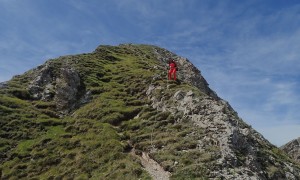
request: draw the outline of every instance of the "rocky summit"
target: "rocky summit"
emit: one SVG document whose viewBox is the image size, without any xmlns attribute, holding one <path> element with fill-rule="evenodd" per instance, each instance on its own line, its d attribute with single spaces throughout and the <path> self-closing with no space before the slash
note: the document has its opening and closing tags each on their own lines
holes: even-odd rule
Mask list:
<svg viewBox="0 0 300 180">
<path fill-rule="evenodd" d="M 14 77 L 9 81 L 0 84 L 0 179 L 168 179 L 229 179 L 252 180 L 300 179 L 300 165 L 281 150 L 267 141 L 263 136 L 244 122 L 227 102 L 223 100 L 210 88 L 198 69 L 187 59 L 162 48 L 149 45 L 122 44 L 118 46 L 100 46 L 93 52 L 84 54 L 65 56 L 49 60 L 44 64 L 25 73 Z M 174 58 L 179 69 L 177 82 L 167 80 L 168 58 Z"/>
<path fill-rule="evenodd" d="M 299 163 L 300 163 L 300 137 L 296 139 L 295 139 L 280 147 L 281 149 L 291 156 L 291 158 L 292 158 Z"/>
</svg>

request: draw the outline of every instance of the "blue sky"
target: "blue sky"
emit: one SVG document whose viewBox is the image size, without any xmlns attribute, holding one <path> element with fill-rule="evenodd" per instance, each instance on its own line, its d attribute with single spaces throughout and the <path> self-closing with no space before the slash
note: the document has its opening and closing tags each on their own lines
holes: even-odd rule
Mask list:
<svg viewBox="0 0 300 180">
<path fill-rule="evenodd" d="M 8 80 L 14 75 L 21 74 L 30 69 L 44 63 L 48 59 L 70 54 L 77 54 L 93 51 L 99 44 L 117 45 L 121 43 L 138 43 L 158 45 L 188 59 L 199 68 L 212 89 L 216 91 L 219 96 L 228 101 L 239 114 L 241 118 L 261 133 L 272 143 L 279 146 L 295 138 L 300 136 L 300 41 L 300 2 L 296 0 L 214 0 L 71 0 L 0 0 L 0 82 Z"/>
</svg>

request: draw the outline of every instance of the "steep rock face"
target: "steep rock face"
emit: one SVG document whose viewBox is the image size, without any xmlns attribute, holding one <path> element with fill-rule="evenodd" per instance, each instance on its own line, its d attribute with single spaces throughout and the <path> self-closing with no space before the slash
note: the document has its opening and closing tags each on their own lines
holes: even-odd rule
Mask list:
<svg viewBox="0 0 300 180">
<path fill-rule="evenodd" d="M 220 157 L 216 163 L 219 168 L 212 171 L 209 176 L 216 178 L 241 179 L 279 179 L 281 178 L 296 179 L 300 173 L 299 169 L 291 169 L 292 163 L 281 163 L 282 160 L 278 160 L 272 152 L 267 152 L 261 153 L 262 149 L 277 149 L 257 132 L 241 120 L 236 113 L 227 102 L 219 98 L 209 87 L 205 79 L 201 76 L 200 71 L 189 62 L 186 58 L 180 57 L 167 51 L 160 49 L 155 49 L 158 55 L 157 56 L 161 62 L 166 63 L 167 59 L 172 58 L 177 61 L 181 70 L 179 76 L 183 82 L 189 83 L 198 88 L 201 92 L 206 94 L 208 97 L 196 95 L 193 91 L 184 91 L 180 90 L 174 93 L 173 98 L 166 99 L 165 97 L 161 98 L 151 94 L 156 89 L 168 89 L 168 86 L 164 87 L 152 85 L 149 86 L 147 93 L 152 102 L 152 107 L 162 111 L 168 111 L 174 114 L 182 113 L 184 118 L 188 118 L 199 127 L 205 129 L 205 134 L 204 138 L 199 140 L 198 148 L 202 152 L 208 144 L 220 147 Z M 262 154 L 268 163 L 263 163 L 260 161 Z M 290 171 L 280 172 L 281 169 L 287 169 Z"/>
<path fill-rule="evenodd" d="M 280 147 L 280 148 L 288 154 L 296 161 L 300 163 L 300 137 L 296 139 L 295 139 Z"/>
<path fill-rule="evenodd" d="M 201 152 L 210 147 L 217 147 L 218 151 L 214 164 L 214 168 L 210 169 L 209 177 L 214 178 L 237 179 L 297 179 L 300 172 L 298 168 L 292 168 L 293 166 L 292 162 L 285 162 L 285 159 L 279 159 L 275 152 L 277 148 L 271 144 L 257 132 L 241 120 L 228 104 L 228 103 L 222 100 L 216 100 L 210 96 L 197 95 L 192 91 L 184 91 L 180 90 L 176 92 L 169 99 L 159 98 L 155 95 L 153 95 L 155 91 L 168 88 L 168 87 L 155 86 L 151 85 L 150 86 L 147 92 L 152 102 L 152 106 L 160 111 L 165 111 L 170 112 L 173 114 L 182 114 L 182 117 L 178 118 L 177 121 L 184 119 L 191 121 L 198 127 L 204 130 L 204 136 L 198 140 L 197 149 Z M 285 172 L 281 170 L 285 168 Z"/>
<path fill-rule="evenodd" d="M 179 56 L 165 49 L 154 46 L 144 45 L 123 44 L 118 46 L 100 46 L 92 53 L 70 56 L 66 56 L 51 60 L 37 68 L 15 77 L 0 88 L 0 114 L 2 118 L 0 122 L 0 136 L 1 140 L 0 157 L 0 171 L 1 179 L 14 179 L 18 178 L 37 179 L 62 179 L 66 178 L 77 179 L 158 179 L 300 179 L 299 165 L 290 160 L 281 150 L 271 144 L 257 132 L 239 118 L 237 114 L 228 103 L 217 96 L 210 88 L 198 69 L 187 59 Z M 167 60 L 172 57 L 178 64 L 179 69 L 177 82 L 167 80 Z"/>
</svg>

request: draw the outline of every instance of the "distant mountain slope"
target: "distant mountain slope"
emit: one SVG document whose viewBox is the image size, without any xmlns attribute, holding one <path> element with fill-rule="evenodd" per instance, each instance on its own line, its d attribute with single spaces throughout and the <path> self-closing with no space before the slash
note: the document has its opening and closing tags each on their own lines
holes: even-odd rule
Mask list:
<svg viewBox="0 0 300 180">
<path fill-rule="evenodd" d="M 100 46 L 92 53 L 59 57 L 48 61 L 44 64 L 21 75 L 16 76 L 11 80 L 0 85 L 0 174 L 1 179 L 112 179 L 255 179 L 300 179 L 300 167 L 282 151 L 264 139 L 261 135 L 240 119 L 235 111 L 210 88 L 198 69 L 185 58 L 179 56 L 165 49 L 149 45 L 124 44 L 117 46 Z M 178 82 L 166 81 L 167 62 L 170 57 L 175 59 L 179 67 Z"/>
<path fill-rule="evenodd" d="M 300 163 L 300 137 L 298 138 L 293 140 L 289 142 L 281 147 L 279 148 L 281 149 L 291 156 L 294 160 Z"/>
</svg>

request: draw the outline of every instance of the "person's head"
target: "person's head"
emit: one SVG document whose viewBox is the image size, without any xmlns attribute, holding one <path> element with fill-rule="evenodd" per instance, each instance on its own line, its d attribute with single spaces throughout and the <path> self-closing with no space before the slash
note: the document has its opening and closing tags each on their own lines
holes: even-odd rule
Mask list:
<svg viewBox="0 0 300 180">
<path fill-rule="evenodd" d="M 174 63 L 174 61 L 171 57 L 169 60 L 169 63 Z"/>
</svg>

